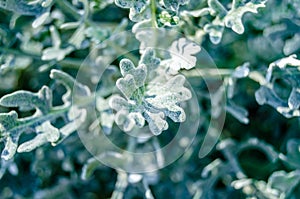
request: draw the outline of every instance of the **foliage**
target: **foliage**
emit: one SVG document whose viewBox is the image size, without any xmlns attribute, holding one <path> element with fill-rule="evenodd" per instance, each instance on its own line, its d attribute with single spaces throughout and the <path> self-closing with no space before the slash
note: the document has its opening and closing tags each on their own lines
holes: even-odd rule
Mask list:
<svg viewBox="0 0 300 199">
<path fill-rule="evenodd" d="M 0 149 L 1 153 L 0 170 L 0 198 L 161 198 L 256 198 L 279 199 L 300 197 L 300 142 L 299 138 L 300 96 L 300 4 L 299 0 L 278 1 L 274 0 L 236 0 L 230 1 L 206 0 L 202 1 L 192 0 L 33 0 L 0 0 L 0 111 Z M 152 168 L 151 172 L 141 173 L 127 172 L 119 168 L 109 168 L 97 160 L 105 157 L 110 162 L 134 168 L 136 162 Z M 107 138 L 122 151 L 117 153 L 108 147 L 106 151 L 91 155 L 80 132 L 84 132 L 93 148 L 100 149 L 107 147 Z M 167 162 L 173 154 L 159 151 L 174 144 L 176 155 L 183 147 L 185 153 L 173 163 Z M 197 122 L 187 123 L 199 118 L 199 128 L 192 139 L 188 133 Z M 189 104 L 195 98 L 200 111 L 195 113 L 198 108 Z M 184 137 L 177 138 L 178 129 L 185 132 Z M 145 154 L 156 150 L 153 160 Z M 134 154 L 141 154 L 141 161 L 134 160 Z M 223 126 L 222 119 L 227 115 Z"/>
</svg>

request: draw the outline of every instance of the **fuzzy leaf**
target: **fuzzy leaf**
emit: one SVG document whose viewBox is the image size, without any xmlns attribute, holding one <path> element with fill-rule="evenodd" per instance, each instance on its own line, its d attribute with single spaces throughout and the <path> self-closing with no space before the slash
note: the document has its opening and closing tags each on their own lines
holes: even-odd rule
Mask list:
<svg viewBox="0 0 300 199">
<path fill-rule="evenodd" d="M 34 28 L 38 28 L 38 27 L 43 25 L 49 17 L 50 16 L 50 12 L 46 12 L 42 14 L 42 15 L 35 19 L 33 23 L 32 22 L 32 27 Z"/>
<path fill-rule="evenodd" d="M 284 116 L 288 118 L 295 117 L 299 117 L 300 115 L 300 110 L 295 110 L 290 108 L 287 102 L 284 101 L 276 95 L 276 93 L 271 89 L 265 86 L 261 86 L 260 89 L 255 92 L 255 96 L 256 100 L 260 105 L 267 104 L 271 106 Z"/>
<path fill-rule="evenodd" d="M 149 1 L 145 0 L 115 0 L 115 4 L 120 7 L 125 8 L 131 8 L 135 11 L 139 13 L 144 10 Z"/>
<path fill-rule="evenodd" d="M 68 42 L 74 46 L 77 48 L 75 49 L 81 49 L 83 41 L 84 41 L 85 37 L 85 27 L 84 25 L 80 25 L 76 30 L 71 37 Z"/>
<path fill-rule="evenodd" d="M 296 170 L 289 173 L 287 173 L 284 171 L 277 171 L 273 173 L 272 174 L 268 180 L 268 186 L 272 188 L 274 188 L 281 191 L 282 192 L 280 198 L 289 198 L 289 197 L 293 190 L 294 189 L 299 185 L 300 181 L 300 172 Z"/>
<path fill-rule="evenodd" d="M 131 99 L 137 97 L 133 94 L 137 94 L 139 88 L 143 86 L 146 79 L 147 73 L 147 67 L 144 65 L 140 65 L 136 68 L 134 65 L 131 61 L 127 59 L 123 59 L 120 63 L 121 74 L 125 77 L 123 78 L 119 78 L 116 83 L 116 84 L 120 91 L 124 94 L 127 99 Z"/>
<path fill-rule="evenodd" d="M 282 154 L 279 155 L 279 158 L 285 162 L 283 163 L 285 163 L 291 167 L 296 169 L 300 169 L 300 149 L 299 151 L 300 144 L 300 140 L 294 139 L 290 139 L 287 143 L 287 153 L 286 155 Z"/>
<path fill-rule="evenodd" d="M 151 131 L 154 135 L 158 135 L 163 131 L 168 129 L 168 123 L 166 122 L 164 114 L 161 112 L 157 113 L 153 113 L 146 111 L 145 110 L 144 115 L 143 113 L 144 117 L 147 121 L 149 125 L 149 127 Z"/>
<path fill-rule="evenodd" d="M 190 90 L 184 87 L 185 79 L 181 74 L 171 78 L 164 83 L 157 83 L 157 81 L 150 82 L 146 88 L 144 84 L 147 74 L 147 69 L 146 65 L 142 64 L 135 68 L 133 64 L 130 60 L 124 59 L 120 62 L 121 74 L 126 77 L 117 80 L 116 84 L 120 91 L 125 95 L 126 99 L 118 96 L 113 96 L 109 101 L 110 107 L 117 112 L 115 115 L 115 121 L 117 125 L 121 125 L 124 131 L 131 131 L 136 126 L 140 128 L 144 126 L 146 120 L 152 133 L 155 135 L 159 135 L 162 131 L 167 129 L 168 125 L 165 117 L 168 117 L 175 122 L 184 122 L 186 117 L 184 110 L 179 105 L 180 103 L 190 99 L 191 98 L 191 94 Z M 158 60 L 154 58 L 154 52 L 148 48 L 140 62 L 148 63 L 149 67 L 157 67 L 155 61 L 158 65 Z M 147 62 L 145 59 L 149 57 Z"/>
<path fill-rule="evenodd" d="M 71 94 L 73 90 L 72 86 L 81 96 L 85 96 L 89 95 L 89 90 L 87 87 L 75 82 L 73 78 L 67 74 L 57 70 L 52 70 L 50 77 L 64 84 L 68 92 L 63 96 L 65 104 L 62 106 L 52 107 L 52 92 L 48 87 L 44 86 L 36 93 L 34 93 L 27 91 L 17 91 L 4 96 L 0 100 L 0 105 L 8 107 L 18 107 L 22 111 L 29 111 L 35 109 L 37 110 L 33 115 L 19 119 L 15 111 L 0 114 L 0 137 L 4 144 L 5 145 L 1 156 L 4 160 L 8 160 L 12 158 L 18 149 L 18 152 L 28 152 L 48 142 L 54 145 L 60 142 L 70 134 L 80 127 L 85 119 L 86 114 L 86 110 L 77 108 L 76 106 L 70 107 L 71 103 Z M 19 138 L 21 134 L 34 131 L 37 135 L 34 138 L 23 143 L 18 147 L 19 143 Z M 49 122 L 55 120 L 60 117 L 62 117 L 67 120 L 65 125 L 58 129 Z"/>
<path fill-rule="evenodd" d="M 99 121 L 101 125 L 102 129 L 106 135 L 110 134 L 114 121 L 114 117 L 115 117 L 112 110 L 109 105 L 109 99 L 104 99 L 100 97 L 99 96 L 96 100 L 96 107 L 100 114 Z M 121 99 L 123 99 L 122 97 Z"/>
<path fill-rule="evenodd" d="M 68 47 L 64 49 L 63 49 L 56 47 L 50 47 L 43 50 L 43 53 L 41 59 L 44 60 L 54 60 L 54 59 L 58 61 L 60 61 L 65 58 L 66 55 L 73 51 L 73 47 L 70 46 Z"/>
<path fill-rule="evenodd" d="M 224 8 L 224 6 L 217 0 L 208 0 L 208 4 L 210 9 L 211 9 L 212 15 L 219 15 L 221 19 L 222 18 L 227 14 L 227 12 L 226 8 Z"/>
<path fill-rule="evenodd" d="M 300 105 L 300 88 L 295 88 L 295 86 L 292 90 L 288 99 L 288 105 L 290 108 L 296 110 L 294 109 L 299 109 Z"/>
<path fill-rule="evenodd" d="M 132 75 L 132 76 L 134 79 L 135 83 L 137 87 L 141 87 L 144 83 L 147 73 L 147 69 L 145 65 L 143 64 L 142 64 L 137 67 L 135 67 L 133 63 L 130 60 L 126 59 L 122 59 L 120 63 L 120 67 L 122 75 L 126 78 L 127 75 Z"/>
<path fill-rule="evenodd" d="M 143 54 L 142 53 L 141 59 L 139 63 L 139 65 L 145 64 L 146 65 L 149 72 L 154 70 L 157 69 L 160 64 L 160 59 L 156 57 L 155 52 L 152 48 L 147 48 Z"/>
<path fill-rule="evenodd" d="M 40 3 L 33 4 L 29 4 L 27 0 L 0 0 L 0 8 L 1 8 L 12 11 L 21 15 L 39 15 L 46 11 L 48 9 L 39 4 Z"/>
<path fill-rule="evenodd" d="M 226 14 L 225 19 L 225 23 L 226 27 L 230 28 L 234 31 L 239 34 L 242 34 L 244 31 L 244 27 L 242 23 L 242 19 L 243 15 L 247 12 L 257 13 L 258 8 L 266 7 L 265 6 L 266 1 L 259 1 L 251 0 L 251 1 L 247 3 L 244 5 L 233 5 L 231 10 Z M 237 2 L 239 1 L 235 1 L 233 2 Z"/>
<path fill-rule="evenodd" d="M 64 103 L 68 104 L 69 103 L 72 101 L 72 97 L 74 98 L 78 96 L 86 96 L 90 95 L 90 91 L 88 87 L 79 83 L 71 76 L 61 71 L 54 69 L 52 69 L 50 74 L 50 78 L 53 79 L 62 84 L 66 87 L 67 91 L 62 98 Z M 70 96 L 73 92 L 74 96 Z"/>
<path fill-rule="evenodd" d="M 52 105 L 52 94 L 48 87 L 44 86 L 43 86 L 41 90 L 37 93 L 33 93 L 28 91 L 17 91 L 13 93 L 6 95 L 0 99 L 0 105 L 7 107 L 19 107 L 20 110 L 25 111 L 29 111 L 35 109 L 39 110 L 41 113 L 46 114 L 51 109 Z"/>
<path fill-rule="evenodd" d="M 187 100 L 191 98 L 192 94 L 191 94 L 190 90 L 184 87 L 185 77 L 181 75 L 176 75 L 178 76 L 173 77 L 164 85 L 157 86 L 150 89 L 147 93 L 150 97 L 148 97 L 144 100 L 148 103 L 153 107 L 163 112 L 167 116 L 171 118 L 174 122 L 181 122 L 185 121 L 185 114 L 184 110 L 180 107 L 178 105 L 179 103 Z"/>
<path fill-rule="evenodd" d="M 300 61 L 294 53 L 293 55 L 291 55 L 287 57 L 280 59 L 270 64 L 271 69 L 272 68 L 276 66 L 282 69 L 286 68 L 288 66 L 300 67 Z"/>
<path fill-rule="evenodd" d="M 244 108 L 240 106 L 237 105 L 231 101 L 229 101 L 226 107 L 226 110 L 233 116 L 242 123 L 244 124 L 248 124 L 249 122 L 248 115 L 248 111 Z"/>
<path fill-rule="evenodd" d="M 163 2 L 166 8 L 170 9 L 174 11 L 178 11 L 180 5 L 183 5 L 188 3 L 190 1 L 188 0 L 163 0 Z"/>
<path fill-rule="evenodd" d="M 12 137 L 12 136 L 7 137 L 5 141 L 5 146 L 1 154 L 1 158 L 5 159 L 3 160 L 8 160 L 12 158 L 15 154 L 17 150 L 18 143 L 19 137 L 19 135 L 15 135 L 15 136 Z"/>
<path fill-rule="evenodd" d="M 249 63 L 247 62 L 242 65 L 237 67 L 234 71 L 232 75 L 232 77 L 237 78 L 242 78 L 247 77 L 250 71 L 249 67 Z"/>
<path fill-rule="evenodd" d="M 132 96 L 135 90 L 136 91 L 138 89 L 137 85 L 135 83 L 134 78 L 133 76 L 129 74 L 130 75 L 126 75 L 125 78 L 121 78 L 117 80 L 116 84 L 119 90 L 123 93 L 126 98 L 130 99 Z"/>
<path fill-rule="evenodd" d="M 204 26 L 204 31 L 209 34 L 210 41 L 214 44 L 216 44 L 220 43 L 221 40 L 223 35 L 224 27 L 223 22 L 218 18 L 217 18 L 211 23 L 209 23 Z"/>
<path fill-rule="evenodd" d="M 184 38 L 180 38 L 180 39 L 172 43 L 171 47 L 169 49 L 172 58 L 169 64 L 169 67 L 174 71 L 178 71 L 181 69 L 186 69 L 188 70 L 194 67 L 195 67 L 197 59 L 196 60 L 195 54 L 197 54 L 201 49 L 199 46 L 192 42 L 191 42 Z"/>
<path fill-rule="evenodd" d="M 5 146 L 2 152 L 1 156 L 4 160 L 8 160 L 12 158 L 16 152 L 17 148 L 18 141 L 20 136 L 21 132 L 15 130 L 11 132 L 10 131 L 19 124 L 19 121 L 17 121 L 18 116 L 16 112 L 14 111 L 12 111 L 8 113 L 1 113 L 0 116 L 0 137 L 4 137 L 5 138 L 4 140 Z M 10 134 L 6 135 L 8 132 L 10 132 Z"/>
<path fill-rule="evenodd" d="M 54 144 L 54 143 L 51 144 L 56 145 L 62 141 L 72 133 L 81 127 L 81 126 L 85 120 L 87 113 L 88 112 L 84 109 L 80 109 L 75 106 L 72 106 L 67 115 L 68 122 L 66 125 L 59 129 L 61 136 L 59 140 Z"/>
<path fill-rule="evenodd" d="M 33 150 L 42 145 L 43 145 L 48 142 L 52 143 L 57 141 L 59 139 L 60 135 L 59 130 L 53 126 L 51 124 L 49 121 L 47 121 L 35 128 L 37 133 L 38 133 L 36 137 L 33 138 L 33 139 L 23 143 L 19 146 L 17 150 L 19 153 L 32 151 Z"/>
</svg>

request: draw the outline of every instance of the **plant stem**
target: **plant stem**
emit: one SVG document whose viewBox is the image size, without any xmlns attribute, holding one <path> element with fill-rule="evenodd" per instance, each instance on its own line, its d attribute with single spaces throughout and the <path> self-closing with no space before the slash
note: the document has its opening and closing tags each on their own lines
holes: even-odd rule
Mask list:
<svg viewBox="0 0 300 199">
<path fill-rule="evenodd" d="M 150 0 L 151 12 L 151 17 L 152 27 L 155 28 L 157 27 L 156 18 L 156 0 Z"/>
<path fill-rule="evenodd" d="M 111 199 L 123 199 L 124 197 L 124 193 L 128 185 L 127 176 L 128 175 L 124 172 L 120 171 L 121 172 L 118 172 L 117 182 L 116 183 L 114 191 L 113 191 Z"/>
<path fill-rule="evenodd" d="M 196 68 L 191 70 L 182 71 L 182 75 L 183 74 L 188 77 L 198 77 L 202 76 L 209 77 L 228 76 L 229 76 L 233 73 L 234 69 L 213 69 L 209 68 L 203 69 Z"/>
</svg>

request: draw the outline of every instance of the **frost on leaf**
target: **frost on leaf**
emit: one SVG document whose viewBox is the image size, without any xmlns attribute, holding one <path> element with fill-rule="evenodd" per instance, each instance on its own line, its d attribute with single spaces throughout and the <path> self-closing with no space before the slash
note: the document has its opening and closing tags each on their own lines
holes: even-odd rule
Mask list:
<svg viewBox="0 0 300 199">
<path fill-rule="evenodd" d="M 67 74 L 57 70 L 52 70 L 50 76 L 53 80 L 60 81 L 66 86 L 67 92 L 63 97 L 64 105 L 52 107 L 52 90 L 46 86 L 44 86 L 36 93 L 25 91 L 17 91 L 4 96 L 0 100 L 0 105 L 6 107 L 17 107 L 21 111 L 29 111 L 36 110 L 33 115 L 22 118 L 18 118 L 17 112 L 13 111 L 6 113 L 0 113 L 0 137 L 4 144 L 4 148 L 0 157 L 5 160 L 9 160 L 15 155 L 16 151 L 21 152 L 26 152 L 31 151 L 44 144 L 49 142 L 54 145 L 61 141 L 71 133 L 75 131 L 84 121 L 86 114 L 85 109 L 80 109 L 75 106 L 71 106 L 71 94 L 75 89 L 82 96 L 88 96 L 89 92 L 88 88 L 76 82 L 72 77 Z M 19 138 L 24 133 L 29 133 L 34 131 L 37 135 L 33 138 L 24 142 L 19 145 Z M 66 124 L 59 128 L 55 127 L 51 122 L 56 120 L 58 118 L 65 118 Z"/>
<path fill-rule="evenodd" d="M 123 77 L 117 80 L 116 85 L 125 97 L 118 96 L 116 95 L 111 97 L 109 104 L 112 109 L 116 111 L 115 118 L 116 125 L 122 126 L 123 131 L 131 131 L 136 126 L 141 128 L 147 123 L 151 132 L 155 135 L 157 135 L 168 128 L 168 124 L 166 120 L 167 116 L 175 122 L 184 122 L 186 117 L 183 109 L 179 105 L 180 103 L 190 99 L 191 97 L 191 91 L 184 86 L 185 80 L 184 76 L 180 75 L 175 76 L 168 79 L 160 78 L 164 82 L 160 82 L 150 79 L 146 81 L 148 74 L 154 71 L 159 65 L 159 60 L 151 49 L 147 49 L 140 62 L 139 66 L 135 67 L 131 61 L 127 59 L 123 59 L 120 63 L 120 69 Z"/>
<path fill-rule="evenodd" d="M 166 60 L 164 61 L 171 71 L 171 73 L 176 73 L 181 69 L 186 69 L 188 70 L 196 66 L 196 63 L 197 59 L 195 55 L 200 52 L 201 48 L 197 45 L 195 43 L 191 42 L 184 38 L 180 38 L 179 40 L 173 42 L 169 50 L 171 56 L 171 60 Z"/>
<path fill-rule="evenodd" d="M 281 99 L 274 91 L 274 90 L 265 86 L 262 86 L 256 91 L 255 96 L 256 100 L 260 105 L 267 104 L 271 106 L 284 116 L 288 118 L 295 117 L 299 117 L 300 115 L 300 111 L 296 109 L 296 110 L 291 109 L 288 105 L 288 103 Z"/>
</svg>

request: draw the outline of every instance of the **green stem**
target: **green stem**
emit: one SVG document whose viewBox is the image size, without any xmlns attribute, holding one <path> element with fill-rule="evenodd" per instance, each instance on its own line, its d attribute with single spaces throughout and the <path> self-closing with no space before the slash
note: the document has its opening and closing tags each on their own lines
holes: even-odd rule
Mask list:
<svg viewBox="0 0 300 199">
<path fill-rule="evenodd" d="M 217 78 L 218 77 L 231 76 L 234 71 L 234 69 L 201 69 L 197 68 L 195 69 L 187 70 L 180 72 L 187 77 L 213 77 Z M 262 85 L 266 84 L 267 82 L 265 78 L 260 72 L 256 71 L 252 71 L 248 74 L 248 78 Z"/>
<path fill-rule="evenodd" d="M 202 76 L 209 77 L 228 76 L 229 76 L 233 73 L 234 69 L 209 69 L 211 68 L 203 69 L 196 68 L 191 70 L 182 71 L 182 74 L 188 77 L 200 77 Z"/>
<path fill-rule="evenodd" d="M 151 12 L 151 17 L 152 27 L 155 28 L 157 27 L 156 18 L 156 0 L 150 0 Z"/>
</svg>

